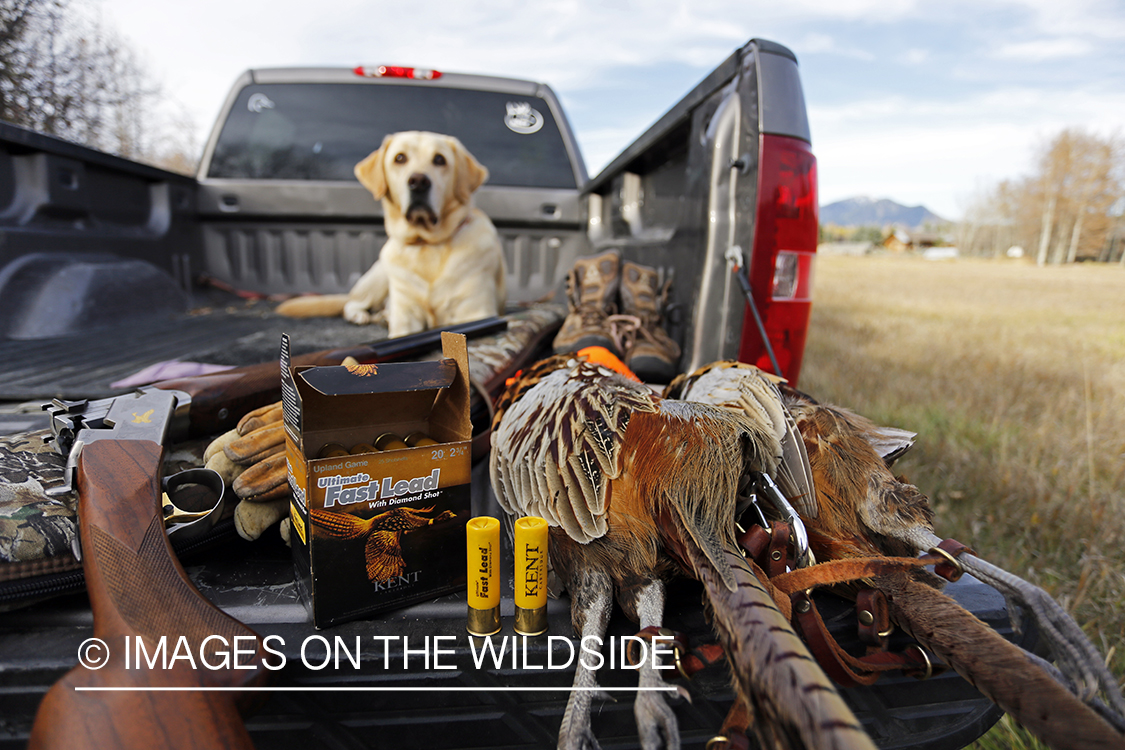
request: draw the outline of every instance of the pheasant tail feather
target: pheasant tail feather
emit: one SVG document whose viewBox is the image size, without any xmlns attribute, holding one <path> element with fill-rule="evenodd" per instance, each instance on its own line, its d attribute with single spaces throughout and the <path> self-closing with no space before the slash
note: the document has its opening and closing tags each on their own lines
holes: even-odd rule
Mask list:
<svg viewBox="0 0 1125 750">
<path fill-rule="evenodd" d="M 363 537 L 371 527 L 371 523 L 352 515 L 330 512 L 317 509 L 310 509 L 310 519 L 314 527 L 322 530 L 332 537 L 343 540 L 357 539 Z"/>
<path fill-rule="evenodd" d="M 725 561 L 737 580 L 736 590 L 730 591 L 705 557 L 689 546 L 685 551 L 705 587 L 713 612 L 714 624 L 723 641 L 740 696 L 758 709 L 767 726 L 780 724 L 799 737 L 807 748 L 874 750 L 874 745 L 831 682 L 777 608 L 772 598 L 739 553 L 725 551 Z"/>
<path fill-rule="evenodd" d="M 1125 747 L 1125 737 L 1036 664 L 1023 652 L 944 594 L 903 574 L 877 578 L 876 585 L 888 595 L 894 617 L 925 647 L 937 654 L 969 682 L 1053 748 L 1083 748 L 1088 750 Z"/>
</svg>

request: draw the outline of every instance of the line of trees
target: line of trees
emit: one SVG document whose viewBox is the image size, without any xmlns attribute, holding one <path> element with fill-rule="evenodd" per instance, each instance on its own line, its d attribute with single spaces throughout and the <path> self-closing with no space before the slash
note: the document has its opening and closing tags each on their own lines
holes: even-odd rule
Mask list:
<svg viewBox="0 0 1125 750">
<path fill-rule="evenodd" d="M 968 210 L 960 227 L 959 248 L 963 254 L 996 257 L 1004 255 L 1010 248 L 1019 247 L 1039 265 L 1070 263 L 1083 260 L 1125 263 L 1125 149 L 1120 138 L 1113 136 L 1104 137 L 1078 129 L 1065 129 L 1040 148 L 1034 172 L 1023 178 L 1003 181 L 983 193 Z"/>
<path fill-rule="evenodd" d="M 119 36 L 88 15 L 74 0 L 0 0 L 0 120 L 2 120 L 125 157 L 191 173 L 196 156 L 193 129 L 186 115 L 180 113 L 170 118 L 165 114 L 168 103 L 129 46 Z"/>
</svg>

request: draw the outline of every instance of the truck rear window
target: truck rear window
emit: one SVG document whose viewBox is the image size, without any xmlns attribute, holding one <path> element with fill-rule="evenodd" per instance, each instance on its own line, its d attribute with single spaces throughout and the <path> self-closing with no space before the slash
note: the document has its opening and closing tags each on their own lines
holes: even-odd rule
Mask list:
<svg viewBox="0 0 1125 750">
<path fill-rule="evenodd" d="M 379 147 L 385 134 L 405 130 L 424 130 L 456 136 L 491 173 L 487 184 L 519 187 L 576 188 L 576 180 L 559 130 L 545 99 L 487 91 L 400 85 L 328 84 L 254 84 L 243 89 L 222 128 L 207 174 L 211 178 L 355 181 L 353 166 Z"/>
</svg>

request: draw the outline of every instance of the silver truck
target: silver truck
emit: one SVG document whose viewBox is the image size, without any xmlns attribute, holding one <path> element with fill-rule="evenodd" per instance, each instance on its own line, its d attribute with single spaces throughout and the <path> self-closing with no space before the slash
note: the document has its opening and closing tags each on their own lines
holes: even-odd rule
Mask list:
<svg viewBox="0 0 1125 750">
<path fill-rule="evenodd" d="M 375 260 L 385 239 L 380 206 L 352 177 L 352 167 L 391 131 L 421 129 L 456 135 L 492 174 L 475 198 L 502 235 L 512 304 L 558 295 L 574 259 L 611 247 L 673 279 L 667 328 L 683 347 L 682 371 L 719 358 L 741 358 L 798 380 L 811 307 L 811 274 L 817 239 L 816 167 L 796 57 L 781 44 L 755 39 L 738 49 L 591 180 L 556 94 L 539 82 L 393 67 L 251 70 L 237 80 L 206 145 L 196 178 L 182 177 L 0 123 L 0 435 L 42 428 L 45 418 L 24 405 L 51 399 L 99 398 L 124 392 L 118 380 L 154 363 L 174 359 L 236 365 L 276 360 L 280 332 L 289 333 L 294 354 L 368 340 L 374 332 L 339 321 L 295 321 L 276 317 L 269 296 L 346 290 Z M 405 740 L 434 747 L 551 747 L 566 693 L 428 693 L 274 695 L 247 725 L 259 747 L 379 747 Z M 39 697 L 74 661 L 77 646 L 89 632 L 90 609 L 80 593 L 0 614 L 0 749 L 23 746 Z M 969 743 L 996 721 L 1000 712 L 953 673 L 924 682 L 888 675 L 873 686 L 843 691 L 870 733 L 883 748 L 957 748 Z M 292 566 L 280 541 L 263 539 L 253 545 L 230 544 L 188 568 L 206 595 L 263 634 L 280 634 L 293 645 L 313 631 L 292 592 Z M 544 684 L 541 676 L 517 670 L 459 670 L 454 675 L 391 670 L 375 657 L 349 681 L 354 685 L 491 686 Z M 732 694 L 721 670 L 696 680 L 696 702 L 679 708 L 685 746 L 702 746 L 720 725 Z M 389 615 L 384 622 L 398 633 L 464 635 L 464 599 L 447 598 Z M 1002 596 L 968 579 L 949 588 L 982 619 L 1011 634 Z M 630 707 L 626 702 L 608 705 L 595 719 L 595 734 L 618 748 L 637 744 Z M 669 624 L 689 632 L 707 634 L 697 592 L 687 583 L 670 594 Z M 48 592 L 82 589 L 72 581 L 1 582 L 0 607 Z M 851 608 L 842 603 L 824 610 L 844 643 Z M 281 676 L 289 686 L 317 687 L 324 678 L 292 667 Z M 569 633 L 565 601 L 551 608 L 552 633 Z M 372 622 L 340 625 L 333 635 L 369 637 Z M 483 461 L 475 475 L 474 497 L 489 495 Z M 743 274 L 761 320 L 759 329 L 733 266 Z M 610 634 L 630 633 L 619 615 Z"/>
</svg>

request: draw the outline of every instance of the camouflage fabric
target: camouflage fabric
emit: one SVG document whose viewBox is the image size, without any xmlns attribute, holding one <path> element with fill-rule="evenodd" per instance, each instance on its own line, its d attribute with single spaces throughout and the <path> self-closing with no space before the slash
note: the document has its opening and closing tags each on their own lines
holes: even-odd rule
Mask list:
<svg viewBox="0 0 1125 750">
<path fill-rule="evenodd" d="M 561 320 L 565 312 L 561 307 L 549 305 L 542 305 L 507 314 L 509 329 L 499 334 L 468 341 L 468 353 L 470 377 L 474 381 L 481 384 L 485 383 L 504 368 L 521 352 L 527 347 L 537 333 L 545 328 Z"/>
<path fill-rule="evenodd" d="M 43 441 L 51 432 L 43 431 L 0 437 L 0 562 L 13 563 L 63 557 L 76 563 L 73 552 L 77 539 L 76 498 L 73 492 L 54 497 L 46 495 L 45 490 L 62 484 L 65 458 Z M 0 569 L 0 581 L 6 577 Z"/>
</svg>

